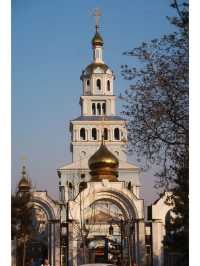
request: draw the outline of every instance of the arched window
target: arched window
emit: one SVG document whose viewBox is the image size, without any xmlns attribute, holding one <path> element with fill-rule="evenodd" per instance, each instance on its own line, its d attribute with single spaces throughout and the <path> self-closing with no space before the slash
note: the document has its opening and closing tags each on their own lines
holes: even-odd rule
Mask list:
<svg viewBox="0 0 200 266">
<path fill-rule="evenodd" d="M 101 104 L 99 102 L 97 105 L 97 114 L 100 115 L 101 115 Z"/>
<path fill-rule="evenodd" d="M 81 128 L 80 133 L 80 138 L 81 140 L 85 140 L 86 138 L 85 128 Z"/>
<path fill-rule="evenodd" d="M 81 174 L 81 179 L 84 179 L 85 178 L 85 174 Z"/>
<path fill-rule="evenodd" d="M 106 128 L 104 128 L 104 140 L 108 140 L 108 129 Z"/>
<path fill-rule="evenodd" d="M 95 115 L 96 115 L 96 106 L 94 102 L 92 105 L 92 114 Z"/>
<path fill-rule="evenodd" d="M 106 103 L 103 103 L 102 106 L 102 112 L 105 116 L 106 112 Z"/>
<path fill-rule="evenodd" d="M 120 138 L 119 128 L 115 128 L 114 131 L 114 136 L 115 140 L 119 140 Z"/>
<path fill-rule="evenodd" d="M 92 140 L 96 140 L 97 138 L 97 132 L 96 128 L 92 128 Z"/>
<path fill-rule="evenodd" d="M 87 188 L 87 182 L 83 181 L 79 184 L 79 192 L 80 192 Z"/>
<path fill-rule="evenodd" d="M 99 90 L 101 90 L 101 80 L 99 79 L 97 79 L 96 83 L 98 91 Z"/>
<path fill-rule="evenodd" d="M 86 152 L 85 151 L 81 151 L 81 156 L 82 158 L 86 156 Z"/>
<path fill-rule="evenodd" d="M 90 87 L 90 82 L 89 78 L 86 82 L 86 90 L 89 91 Z"/>
<path fill-rule="evenodd" d="M 71 182 L 69 182 L 68 185 L 69 189 L 73 189 L 73 186 Z"/>
<path fill-rule="evenodd" d="M 107 84 L 107 90 L 110 91 L 110 81 L 108 79 Z"/>
<path fill-rule="evenodd" d="M 130 190 L 131 192 L 132 187 L 131 182 L 128 182 L 128 187 L 127 185 L 128 190 Z"/>
<path fill-rule="evenodd" d="M 115 151 L 115 153 L 118 157 L 119 155 L 119 151 Z"/>
</svg>

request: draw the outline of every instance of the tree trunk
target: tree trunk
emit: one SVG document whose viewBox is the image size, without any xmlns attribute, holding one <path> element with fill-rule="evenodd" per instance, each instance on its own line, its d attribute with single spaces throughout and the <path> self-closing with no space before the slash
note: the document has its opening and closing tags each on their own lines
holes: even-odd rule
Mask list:
<svg viewBox="0 0 200 266">
<path fill-rule="evenodd" d="M 21 266 L 25 266 L 26 254 L 26 236 L 24 239 L 23 252 L 23 265 Z"/>
</svg>

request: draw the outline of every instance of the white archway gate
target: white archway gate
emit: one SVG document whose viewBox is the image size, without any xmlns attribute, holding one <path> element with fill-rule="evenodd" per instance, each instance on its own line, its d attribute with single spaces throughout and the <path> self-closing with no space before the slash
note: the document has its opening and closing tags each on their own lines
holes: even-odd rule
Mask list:
<svg viewBox="0 0 200 266">
<path fill-rule="evenodd" d="M 150 219 L 152 220 L 152 242 L 153 262 L 153 266 L 163 266 L 164 264 L 164 251 L 163 242 L 166 232 L 165 230 L 165 226 L 166 216 L 169 211 L 173 209 L 174 205 L 172 198 L 172 193 L 170 192 L 165 192 L 165 193 L 162 197 L 149 207 L 151 210 L 151 215 Z"/>
<path fill-rule="evenodd" d="M 71 222 L 69 232 L 69 254 L 71 259 L 70 261 L 70 265 L 75 266 L 79 265 L 77 240 L 80 239 L 79 226 L 82 218 L 81 215 L 81 210 L 86 210 L 90 206 L 96 202 L 101 201 L 106 201 L 111 202 L 117 206 L 118 206 L 122 213 L 125 221 L 133 221 L 134 229 L 134 250 L 131 251 L 138 266 L 145 266 L 145 236 L 144 213 L 144 205 L 143 200 L 139 199 L 129 190 L 125 186 L 124 182 L 109 182 L 108 180 L 104 180 L 101 182 L 87 182 L 87 188 L 82 191 L 74 200 L 69 201 L 69 218 Z"/>
<path fill-rule="evenodd" d="M 36 191 L 32 193 L 32 201 L 34 206 L 41 209 L 45 212 L 47 219 L 48 240 L 48 258 L 51 266 L 60 266 L 60 209 L 59 205 L 48 196 L 46 191 Z"/>
</svg>

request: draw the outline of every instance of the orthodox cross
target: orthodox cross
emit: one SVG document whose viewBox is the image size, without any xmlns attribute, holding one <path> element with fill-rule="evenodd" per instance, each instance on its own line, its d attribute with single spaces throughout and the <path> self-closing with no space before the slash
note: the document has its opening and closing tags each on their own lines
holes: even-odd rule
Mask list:
<svg viewBox="0 0 200 266">
<path fill-rule="evenodd" d="M 20 160 L 21 158 L 21 162 L 24 166 L 26 164 L 27 160 L 27 156 L 23 155 L 24 156 L 21 156 Z"/>
<path fill-rule="evenodd" d="M 96 28 L 99 28 L 99 21 L 101 14 L 100 9 L 96 8 L 93 13 L 93 16 L 95 16 L 96 26 Z"/>
</svg>

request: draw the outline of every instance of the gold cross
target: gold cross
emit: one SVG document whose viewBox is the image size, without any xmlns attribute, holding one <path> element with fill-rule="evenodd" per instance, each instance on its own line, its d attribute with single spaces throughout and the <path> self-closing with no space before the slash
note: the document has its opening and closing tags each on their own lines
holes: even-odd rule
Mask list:
<svg viewBox="0 0 200 266">
<path fill-rule="evenodd" d="M 22 164 L 25 164 L 27 161 L 27 156 L 23 155 L 22 157 L 21 155 L 21 159 L 20 157 Z"/>
<path fill-rule="evenodd" d="M 98 8 L 96 8 L 93 13 L 93 16 L 95 16 L 96 26 L 96 28 L 99 28 L 99 19 L 101 15 L 100 9 Z"/>
</svg>

